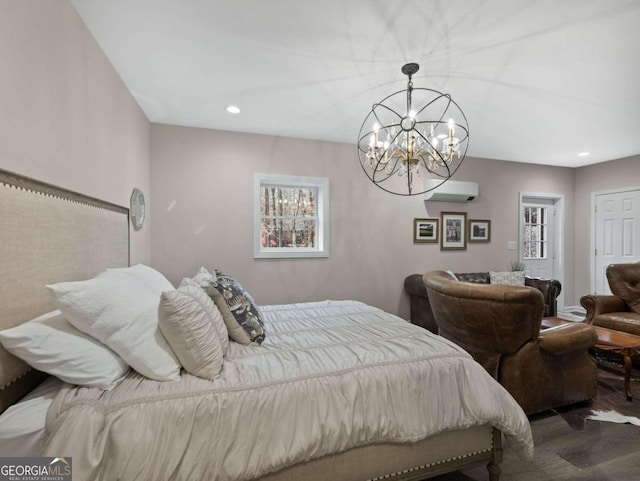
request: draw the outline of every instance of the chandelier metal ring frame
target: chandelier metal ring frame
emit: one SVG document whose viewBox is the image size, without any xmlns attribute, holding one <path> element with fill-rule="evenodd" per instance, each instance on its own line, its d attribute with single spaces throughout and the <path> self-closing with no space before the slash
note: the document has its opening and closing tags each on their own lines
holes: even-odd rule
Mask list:
<svg viewBox="0 0 640 481">
<path fill-rule="evenodd" d="M 361 166 L 370 180 L 381 189 L 393 194 L 406 196 L 417 195 L 436 189 L 454 175 L 464 160 L 468 148 L 469 128 L 465 114 L 451 96 L 433 89 L 413 87 L 412 76 L 420 68 L 416 63 L 403 65 L 402 72 L 408 76 L 407 88 L 393 93 L 373 105 L 371 110 L 364 120 L 358 138 L 358 153 Z M 420 108 L 415 110 L 416 99 L 422 102 Z M 422 179 L 422 184 L 418 185 L 416 178 Z"/>
</svg>

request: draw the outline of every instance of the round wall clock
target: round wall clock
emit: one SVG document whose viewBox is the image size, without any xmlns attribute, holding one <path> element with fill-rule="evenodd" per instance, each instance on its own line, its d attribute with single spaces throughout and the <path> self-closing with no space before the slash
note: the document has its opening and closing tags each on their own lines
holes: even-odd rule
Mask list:
<svg viewBox="0 0 640 481">
<path fill-rule="evenodd" d="M 134 188 L 131 196 L 130 203 L 130 217 L 133 228 L 137 231 L 141 229 L 143 225 L 145 219 L 146 211 L 146 206 L 143 192 L 139 188 Z"/>
</svg>

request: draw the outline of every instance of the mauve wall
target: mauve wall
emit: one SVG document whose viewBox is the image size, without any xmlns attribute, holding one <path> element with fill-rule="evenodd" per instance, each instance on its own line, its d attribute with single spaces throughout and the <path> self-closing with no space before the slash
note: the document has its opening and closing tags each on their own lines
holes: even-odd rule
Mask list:
<svg viewBox="0 0 640 481">
<path fill-rule="evenodd" d="M 592 292 L 591 255 L 593 247 L 592 242 L 592 230 L 591 226 L 592 216 L 591 193 L 627 187 L 640 187 L 640 155 L 634 156 L 575 169 L 575 201 L 576 205 L 574 225 L 575 239 L 576 239 L 574 252 L 575 264 L 575 294 L 576 300 L 575 305 L 579 305 L 579 299 L 582 295 Z"/>
<path fill-rule="evenodd" d="M 151 242 L 152 264 L 176 284 L 184 276 L 191 276 L 200 265 L 219 268 L 237 277 L 261 304 L 344 298 L 358 299 L 408 318 L 408 300 L 402 289 L 406 275 L 441 268 L 464 272 L 507 268 L 517 252 L 507 250 L 507 240 L 517 240 L 518 193 L 522 191 L 565 194 L 567 219 L 573 218 L 573 171 L 569 169 L 469 158 L 455 177 L 459 180 L 471 180 L 480 183 L 480 197 L 470 204 L 430 203 L 427 210 L 421 197 L 404 198 L 383 192 L 367 180 L 358 163 L 354 145 L 151 124 L 151 175 L 153 221 Z M 329 177 L 331 182 L 331 255 L 328 259 L 288 260 L 254 260 L 252 256 L 253 216 L 253 177 L 255 172 Z M 492 219 L 492 240 L 490 244 L 473 244 L 464 252 L 440 252 L 438 245 L 412 243 L 412 222 L 414 217 L 438 217 L 441 211 L 467 211 L 469 218 Z M 573 243 L 572 228 L 565 226 L 568 247 Z M 565 282 L 565 291 L 573 292 L 571 282 Z M 572 258 L 568 258 L 566 268 L 572 273 Z"/>
<path fill-rule="evenodd" d="M 470 204 L 429 204 L 428 211 L 420 198 L 400 198 L 384 193 L 367 182 L 357 163 L 354 146 L 350 145 L 156 125 L 150 130 L 148 121 L 70 4 L 66 1 L 0 0 L 0 57 L 3 68 L 0 77 L 0 159 L 1 168 L 126 206 L 133 186 L 141 188 L 148 198 L 150 217 L 141 232 L 131 231 L 131 261 L 149 263 L 165 272 L 175 282 L 201 264 L 223 268 L 243 280 L 261 303 L 332 298 L 357 298 L 407 317 L 408 304 L 401 287 L 406 274 L 440 268 L 462 271 L 505 269 L 517 253 L 506 249 L 507 240 L 517 240 L 517 192 L 540 192 L 566 195 L 566 235 L 564 295 L 566 305 L 577 304 L 579 297 L 590 290 L 590 192 L 640 185 L 640 155 L 574 170 L 469 158 L 455 178 L 480 182 L 481 196 Z M 258 261 L 252 259 L 252 187 L 254 172 L 331 177 L 332 227 L 332 253 L 330 259 Z M 441 252 L 436 245 L 413 245 L 411 227 L 413 217 L 437 217 L 442 210 L 467 212 L 470 218 L 492 219 L 492 243 L 469 245 L 466 252 Z M 175 201 L 174 210 L 166 210 Z"/>
<path fill-rule="evenodd" d="M 150 195 L 149 122 L 138 106 L 72 6 L 67 1 L 15 0 L 0 0 L 0 63 L 2 67 L 0 78 L 0 168 L 4 169 L 128 207 L 131 190 L 137 186 Z M 146 225 L 140 232 L 131 231 L 131 263 L 150 262 L 150 227 Z"/>
</svg>

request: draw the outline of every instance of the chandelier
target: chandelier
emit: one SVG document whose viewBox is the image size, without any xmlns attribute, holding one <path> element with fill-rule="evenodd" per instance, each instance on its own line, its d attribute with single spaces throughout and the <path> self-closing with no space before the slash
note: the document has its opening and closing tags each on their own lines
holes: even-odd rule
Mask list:
<svg viewBox="0 0 640 481">
<path fill-rule="evenodd" d="M 400 69 L 408 78 L 407 88 L 389 95 L 374 105 L 362 124 L 358 138 L 358 153 L 361 166 L 370 180 L 380 188 L 393 194 L 408 196 L 421 194 L 435 189 L 451 178 L 462 164 L 468 148 L 469 130 L 465 115 L 450 95 L 431 89 L 413 87 L 412 77 L 419 69 L 418 63 L 408 63 Z"/>
</svg>

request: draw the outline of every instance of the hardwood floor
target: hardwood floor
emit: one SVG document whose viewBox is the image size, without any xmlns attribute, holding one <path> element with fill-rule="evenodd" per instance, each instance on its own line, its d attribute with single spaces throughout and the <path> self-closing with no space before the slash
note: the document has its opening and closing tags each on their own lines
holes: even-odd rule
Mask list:
<svg viewBox="0 0 640 481">
<path fill-rule="evenodd" d="M 535 446 L 534 460 L 528 463 L 517 457 L 506 444 L 500 481 L 640 481 L 640 427 L 628 424 L 595 421 L 585 419 L 593 410 L 614 410 L 622 414 L 640 418 L 640 370 L 633 368 L 631 388 L 634 398 L 631 402 L 625 401 L 623 376 L 620 368 L 607 361 L 600 361 L 598 372 L 598 396 L 596 400 L 544 413 L 530 417 Z M 479 466 L 431 479 L 437 481 L 483 481 L 488 479 L 486 466 Z"/>
</svg>

